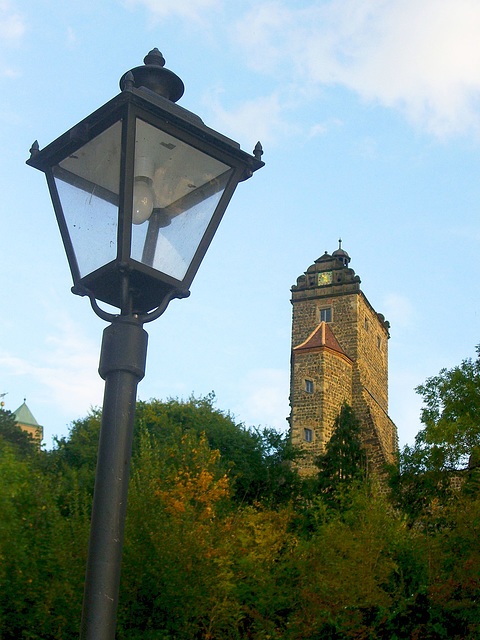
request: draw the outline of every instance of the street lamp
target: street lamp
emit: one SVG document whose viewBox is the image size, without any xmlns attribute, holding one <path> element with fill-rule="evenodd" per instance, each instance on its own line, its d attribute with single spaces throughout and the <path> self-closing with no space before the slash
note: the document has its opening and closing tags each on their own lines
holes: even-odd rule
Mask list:
<svg viewBox="0 0 480 640">
<path fill-rule="evenodd" d="M 172 299 L 185 297 L 237 185 L 263 166 L 261 145 L 257 143 L 253 156 L 243 152 L 237 143 L 207 127 L 198 116 L 175 104 L 185 90 L 180 78 L 164 67 L 165 59 L 156 48 L 143 59 L 145 64 L 124 74 L 119 83 L 122 92 L 40 151 L 37 141 L 32 146 L 28 164 L 45 173 L 73 279 L 72 293 L 88 297 L 96 314 L 111 323 L 104 331 L 99 369 L 105 388 L 92 514 L 80 638 L 87 640 L 110 640 L 114 638 L 137 385 L 145 373 L 147 337 L 143 324 L 159 317 Z M 119 314 L 101 308 L 99 301 L 115 307 Z"/>
</svg>

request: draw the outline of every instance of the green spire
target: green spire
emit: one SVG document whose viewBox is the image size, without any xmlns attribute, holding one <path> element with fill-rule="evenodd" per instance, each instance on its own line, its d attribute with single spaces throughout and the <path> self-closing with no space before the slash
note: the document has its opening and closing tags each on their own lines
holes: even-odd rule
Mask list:
<svg viewBox="0 0 480 640">
<path fill-rule="evenodd" d="M 40 427 L 40 426 L 34 417 L 30 410 L 26 404 L 25 399 L 23 404 L 17 409 L 13 412 L 15 417 L 16 422 L 23 425 L 36 427 Z"/>
</svg>

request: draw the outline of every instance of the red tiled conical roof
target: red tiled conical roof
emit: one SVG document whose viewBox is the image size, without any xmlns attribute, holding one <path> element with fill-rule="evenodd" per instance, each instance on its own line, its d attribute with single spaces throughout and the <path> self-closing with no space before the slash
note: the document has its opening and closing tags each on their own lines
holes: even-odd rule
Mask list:
<svg viewBox="0 0 480 640">
<path fill-rule="evenodd" d="M 293 349 L 296 352 L 304 350 L 316 349 L 324 347 L 340 354 L 350 359 L 344 351 L 338 342 L 329 326 L 326 322 L 321 322 L 317 327 L 304 342 Z"/>
</svg>

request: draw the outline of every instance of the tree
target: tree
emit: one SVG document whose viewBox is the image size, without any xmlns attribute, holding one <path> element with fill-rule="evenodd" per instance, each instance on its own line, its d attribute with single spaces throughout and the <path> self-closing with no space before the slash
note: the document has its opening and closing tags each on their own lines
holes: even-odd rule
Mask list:
<svg viewBox="0 0 480 640">
<path fill-rule="evenodd" d="M 423 397 L 424 405 L 421 412 L 421 421 L 425 426 L 416 437 L 416 447 L 426 451 L 425 464 L 437 469 L 454 470 L 466 467 L 470 456 L 480 450 L 480 345 L 476 347 L 477 359 L 466 358 L 460 365 L 449 370 L 445 368 L 440 371 L 438 375 L 428 378 L 424 384 L 417 387 L 417 392 Z"/>
<path fill-rule="evenodd" d="M 62 638 L 70 640 L 78 636 L 78 621 L 80 617 L 88 535 L 88 518 L 82 508 L 72 509 L 67 517 L 59 510 L 57 498 L 58 478 L 45 474 L 38 461 L 45 453 L 29 457 L 16 455 L 10 446 L 0 450 L 0 634 L 1 640 Z M 69 497 L 70 502 L 77 501 L 73 491 Z"/>
<path fill-rule="evenodd" d="M 15 417 L 13 413 L 0 407 L 0 447 L 7 445 L 12 447 L 19 455 L 32 455 L 37 452 L 38 446 L 31 434 L 21 429 L 16 423 Z"/>
<path fill-rule="evenodd" d="M 72 501 L 72 496 L 79 496 L 85 502 L 87 513 L 90 513 L 91 503 L 94 488 L 98 443 L 100 429 L 101 413 L 97 408 L 84 418 L 74 421 L 67 437 L 56 438 L 54 450 L 44 452 L 39 460 L 44 472 L 50 476 L 56 482 L 58 503 L 65 515 L 77 507 Z"/>
<path fill-rule="evenodd" d="M 288 434 L 282 434 L 271 428 L 256 429 L 247 427 L 235 421 L 232 415 L 215 407 L 215 397 L 212 393 L 204 397 L 181 400 L 176 399 L 141 401 L 137 403 L 133 441 L 133 461 L 138 452 L 142 438 L 147 435 L 155 440 L 157 446 L 170 446 L 187 434 L 205 435 L 209 448 L 220 451 L 222 467 L 231 480 L 233 497 L 239 503 L 252 503 L 259 500 L 273 504 L 287 502 L 293 496 L 301 492 L 302 483 L 296 470 L 290 463 L 299 454 L 292 445 Z M 52 472 L 61 474 L 70 490 L 75 484 L 89 493 L 93 494 L 96 460 L 101 418 L 101 412 L 96 408 L 86 417 L 74 422 L 68 437 L 57 439 L 55 449 L 47 454 L 48 462 L 47 466 Z"/>
<path fill-rule="evenodd" d="M 345 401 L 334 423 L 334 431 L 325 449 L 325 453 L 319 457 L 316 463 L 319 469 L 318 478 L 319 489 L 324 495 L 335 499 L 340 491 L 365 478 L 366 466 L 366 458 L 360 438 L 360 423 L 351 407 Z"/>
<path fill-rule="evenodd" d="M 223 546 L 228 537 L 225 533 L 223 512 L 229 501 L 229 482 L 222 467 L 218 451 L 212 451 L 205 438 L 190 431 L 177 440 L 165 443 L 146 432 L 141 436 L 132 466 L 122 576 L 122 589 L 118 628 L 119 638 L 179 638 L 210 637 L 204 630 L 223 622 L 228 603 L 231 589 L 227 560 Z"/>
<path fill-rule="evenodd" d="M 134 456 L 143 433 L 148 433 L 159 442 L 168 443 L 179 439 L 187 433 L 204 434 L 210 448 L 220 452 L 222 465 L 231 478 L 234 500 L 243 503 L 250 503 L 260 500 L 272 503 L 285 502 L 299 490 L 300 480 L 297 472 L 290 464 L 297 454 L 293 447 L 287 434 L 280 434 L 272 428 L 257 429 L 245 427 L 242 423 L 237 423 L 229 412 L 223 412 L 215 407 L 215 397 L 213 393 L 201 398 L 191 397 L 187 400 L 170 399 L 166 401 L 153 400 L 137 403 L 136 426 L 134 437 Z"/>
<path fill-rule="evenodd" d="M 390 482 L 394 504 L 404 509 L 412 525 L 419 517 L 432 524 L 432 503 L 446 505 L 452 496 L 452 487 L 461 484 L 464 491 L 478 491 L 480 470 L 480 346 L 476 346 L 477 359 L 464 359 L 461 364 L 451 369 L 442 369 L 438 375 L 428 378 L 424 384 L 417 387 L 417 392 L 423 397 L 424 405 L 421 412 L 421 420 L 424 426 L 416 436 L 414 446 L 405 446 L 400 453 L 398 467 L 391 469 Z"/>
<path fill-rule="evenodd" d="M 117 632 L 118 640 L 213 640 L 384 639 L 410 640 L 414 638 L 465 640 L 480 637 L 480 551 L 477 543 L 480 532 L 480 493 L 458 493 L 443 506 L 433 500 L 418 526 L 407 528 L 404 516 L 362 479 L 365 467 L 359 439 L 359 425 L 350 407 L 345 406 L 338 417 L 332 443 L 323 457 L 324 489 L 308 500 L 271 501 L 267 496 L 279 495 L 278 478 L 286 477 L 284 443 L 247 430 L 203 399 L 144 403 L 139 411 L 129 495 Z M 10 445 L 0 449 L 0 639 L 74 640 L 78 635 L 89 523 L 88 505 L 91 500 L 81 474 L 94 466 L 98 417 L 97 413 L 75 423 L 69 438 L 60 441 L 54 455 L 43 451 L 34 456 L 19 456 Z M 234 486 L 251 489 L 250 496 L 266 494 L 267 500 L 242 501 Z M 278 476 L 262 474 L 262 459 L 266 468 L 279 467 Z M 309 510 L 309 527 L 304 526 L 301 509 Z M 212 444 L 214 436 L 223 448 L 223 457 Z M 235 452 L 235 443 L 245 443 L 246 452 Z"/>
</svg>

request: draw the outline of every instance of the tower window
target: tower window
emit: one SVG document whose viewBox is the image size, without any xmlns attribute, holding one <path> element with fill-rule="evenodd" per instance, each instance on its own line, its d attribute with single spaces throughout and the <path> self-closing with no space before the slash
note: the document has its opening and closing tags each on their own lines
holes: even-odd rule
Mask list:
<svg viewBox="0 0 480 640">
<path fill-rule="evenodd" d="M 319 316 L 320 322 L 325 322 L 330 323 L 332 320 L 332 309 L 333 308 L 329 307 L 327 308 L 323 308 L 319 309 Z"/>
<path fill-rule="evenodd" d="M 304 438 L 306 442 L 312 442 L 313 440 L 313 432 L 311 429 L 305 428 L 304 431 Z"/>
<path fill-rule="evenodd" d="M 380 349 L 381 349 L 381 337 L 379 336 L 377 336 L 377 348 Z"/>
<path fill-rule="evenodd" d="M 364 325 L 365 331 L 368 331 L 369 325 L 368 319 L 366 316 L 364 320 Z"/>
<path fill-rule="evenodd" d="M 313 393 L 314 389 L 314 386 L 313 381 L 309 380 L 305 380 L 305 391 L 308 393 Z"/>
</svg>

